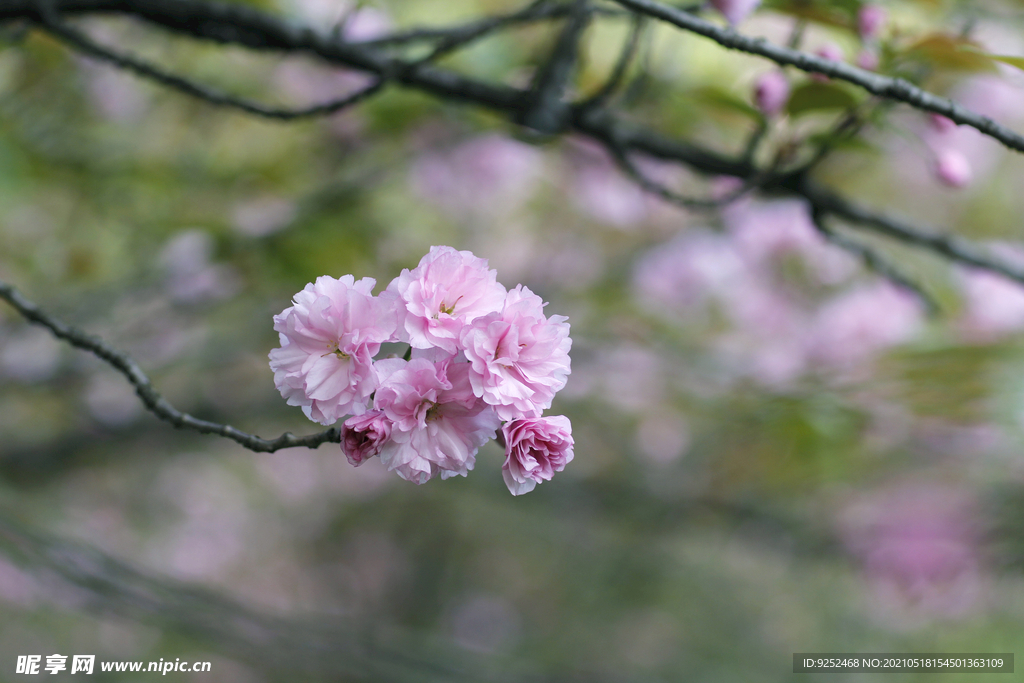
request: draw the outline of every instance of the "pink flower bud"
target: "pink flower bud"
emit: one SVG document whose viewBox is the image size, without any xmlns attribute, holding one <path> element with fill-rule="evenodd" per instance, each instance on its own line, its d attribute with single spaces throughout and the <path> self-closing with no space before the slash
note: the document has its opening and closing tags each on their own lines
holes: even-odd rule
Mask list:
<svg viewBox="0 0 1024 683">
<path fill-rule="evenodd" d="M 969 184 L 972 179 L 972 171 L 969 161 L 961 152 L 953 149 L 946 149 L 938 152 L 935 172 L 938 179 L 945 185 L 956 188 L 960 188 Z"/>
<path fill-rule="evenodd" d="M 502 473 L 506 484 L 513 495 L 520 495 L 533 490 L 537 483 L 551 479 L 554 472 L 562 471 L 567 463 L 573 459 L 573 443 L 570 420 L 563 416 L 523 418 L 505 424 L 501 429 L 506 445 L 506 458 Z"/>
<path fill-rule="evenodd" d="M 392 422 L 380 411 L 372 411 L 350 418 L 343 423 L 341 447 L 349 462 L 354 466 L 358 466 L 370 458 L 379 454 L 384 444 L 390 440 L 392 429 Z"/>
<path fill-rule="evenodd" d="M 878 54 L 872 50 L 866 49 L 860 52 L 857 58 L 857 66 L 868 71 L 875 71 L 880 65 Z"/>
<path fill-rule="evenodd" d="M 759 6 L 761 0 L 711 0 L 711 5 L 726 18 L 730 25 L 735 26 L 741 22 Z"/>
<path fill-rule="evenodd" d="M 858 31 L 863 40 L 875 39 L 887 22 L 888 16 L 887 12 L 882 6 L 871 4 L 863 5 L 858 14 Z"/>
<path fill-rule="evenodd" d="M 775 70 L 764 74 L 757 79 L 755 86 L 754 97 L 757 107 L 767 116 L 771 117 L 777 115 L 785 106 L 789 98 L 790 90 L 788 79 L 781 71 Z"/>
<path fill-rule="evenodd" d="M 841 48 L 834 43 L 826 43 L 817 49 L 814 54 L 819 57 L 826 60 L 840 62 L 844 61 L 845 56 Z M 813 79 L 820 82 L 828 81 L 828 77 L 822 74 L 810 74 Z"/>
<path fill-rule="evenodd" d="M 955 129 L 957 124 L 950 119 L 942 115 L 933 113 L 928 115 L 933 128 L 940 133 L 947 133 Z"/>
</svg>

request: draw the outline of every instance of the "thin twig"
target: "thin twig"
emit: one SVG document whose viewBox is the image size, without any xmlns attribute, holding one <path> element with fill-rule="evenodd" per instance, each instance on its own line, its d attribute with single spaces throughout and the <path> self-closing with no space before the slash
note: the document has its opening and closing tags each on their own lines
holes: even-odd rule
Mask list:
<svg viewBox="0 0 1024 683">
<path fill-rule="evenodd" d="M 634 14 L 631 19 L 631 30 L 625 46 L 621 52 L 610 76 L 600 89 L 580 104 L 581 107 L 604 106 L 620 87 L 640 45 L 640 40 L 645 24 L 644 16 Z"/>
<path fill-rule="evenodd" d="M 505 115 L 515 121 L 521 116 L 529 91 L 500 84 L 491 84 L 428 64 L 413 67 L 374 48 L 338 41 L 303 26 L 298 26 L 243 4 L 214 2 L 210 0 L 52 0 L 63 14 L 114 13 L 129 14 L 182 35 L 252 48 L 313 54 L 329 63 L 335 63 L 380 76 L 391 76 L 398 82 L 445 100 L 467 102 Z M 927 250 L 957 263 L 997 273 L 1024 284 L 1024 270 L 994 259 L 970 244 L 874 213 L 810 182 L 804 173 L 790 173 L 783 177 L 761 177 L 762 172 L 746 158 L 732 158 L 694 144 L 661 135 L 651 129 L 628 122 L 605 107 L 573 108 L 569 126 L 573 131 L 603 144 L 689 167 L 698 173 L 736 177 L 771 195 L 803 197 L 827 212 L 850 222 L 852 227 L 869 230 Z M 0 21 L 23 19 L 40 22 L 39 0 L 4 0 L 0 5 Z M 823 62 L 812 59 L 801 64 L 835 76 L 852 68 L 833 62 Z M 727 35 L 754 44 L 756 54 L 777 48 L 721 28 Z M 878 75 L 852 70 L 873 79 Z"/>
<path fill-rule="evenodd" d="M 79 51 L 145 78 L 150 79 L 211 104 L 237 109 L 254 115 L 279 121 L 290 121 L 298 119 L 330 115 L 362 102 L 382 90 L 386 82 L 381 76 L 369 84 L 341 98 L 308 107 L 295 109 L 273 107 L 224 93 L 167 71 L 155 65 L 125 54 L 116 52 L 93 41 L 88 36 L 49 16 L 42 25 L 46 31 Z"/>
<path fill-rule="evenodd" d="M 521 118 L 522 124 L 544 134 L 552 134 L 563 131 L 569 120 L 571 107 L 564 99 L 578 56 L 579 41 L 590 19 L 588 0 L 575 0 L 573 10 L 558 38 L 550 56 L 537 73 L 528 96 L 528 104 Z"/>
<path fill-rule="evenodd" d="M 429 27 L 409 29 L 367 40 L 353 43 L 360 46 L 375 47 L 398 46 L 420 42 L 454 39 L 459 40 L 462 36 L 471 35 L 478 37 L 490 34 L 496 30 L 523 24 L 568 16 L 572 12 L 573 2 L 552 3 L 548 0 L 537 0 L 518 11 L 486 18 L 451 27 Z M 591 10 L 594 14 L 611 17 L 636 16 L 624 10 L 596 7 Z"/>
<path fill-rule="evenodd" d="M 516 13 L 491 18 L 466 25 L 450 32 L 441 39 L 426 57 L 416 61 L 422 63 L 433 61 L 460 48 L 464 47 L 498 30 L 519 23 L 560 16 L 552 11 L 549 0 L 535 0 L 528 6 Z M 567 5 L 562 9 L 565 14 L 570 10 L 572 6 Z"/>
<path fill-rule="evenodd" d="M 824 212 L 812 207 L 812 221 L 815 227 L 825 240 L 859 258 L 870 269 L 898 287 L 911 293 L 921 301 L 929 316 L 938 316 L 941 312 L 941 308 L 937 301 L 919 284 L 903 273 L 880 253 L 835 231 L 827 225 Z"/>
<path fill-rule="evenodd" d="M 13 285 L 0 281 L 0 298 L 5 300 L 30 322 L 47 328 L 54 336 L 91 353 L 107 363 L 123 375 L 134 386 L 136 393 L 147 409 L 159 418 L 179 428 L 186 428 L 205 434 L 215 434 L 235 441 L 247 449 L 258 452 L 273 452 L 284 448 L 301 447 L 316 448 L 324 443 L 340 443 L 340 431 L 335 427 L 318 433 L 300 437 L 287 432 L 270 441 L 242 431 L 232 426 L 201 420 L 178 410 L 154 389 L 149 378 L 129 355 L 113 348 L 101 339 L 58 321 L 22 295 Z"/>
<path fill-rule="evenodd" d="M 720 208 L 730 204 L 756 189 L 771 175 L 771 171 L 761 171 L 744 180 L 739 187 L 719 197 L 711 198 L 697 198 L 689 197 L 675 191 L 647 175 L 643 171 L 629 156 L 628 150 L 621 145 L 605 140 L 605 145 L 612 157 L 623 172 L 634 182 L 644 190 L 660 197 L 671 204 L 690 210 L 707 210 Z"/>
<path fill-rule="evenodd" d="M 843 219 L 854 229 L 867 230 L 926 250 L 960 264 L 996 273 L 1024 285 L 1024 268 L 994 258 L 977 247 L 955 237 L 935 234 L 892 218 L 865 210 L 830 192 L 804 181 L 801 193 L 811 204 L 814 210 Z"/>
<path fill-rule="evenodd" d="M 614 0 L 619 4 L 642 14 L 660 19 L 683 29 L 706 37 L 727 48 L 765 57 L 781 65 L 790 65 L 807 72 L 818 73 L 854 84 L 877 96 L 906 103 L 919 109 L 943 115 L 957 123 L 972 127 L 1018 152 L 1024 152 L 1024 136 L 1009 129 L 948 99 L 923 90 L 904 79 L 889 77 L 849 65 L 771 43 L 762 37 L 754 38 L 739 33 L 733 29 L 719 26 L 686 12 L 653 0 Z"/>
</svg>

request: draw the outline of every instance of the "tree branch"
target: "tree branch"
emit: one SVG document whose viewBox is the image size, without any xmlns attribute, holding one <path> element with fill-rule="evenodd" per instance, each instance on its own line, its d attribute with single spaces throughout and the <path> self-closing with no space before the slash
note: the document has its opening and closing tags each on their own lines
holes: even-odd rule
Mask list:
<svg viewBox="0 0 1024 683">
<path fill-rule="evenodd" d="M 935 95 L 916 86 L 904 79 L 888 77 L 836 61 L 829 60 L 797 50 L 771 44 L 763 38 L 751 38 L 732 29 L 718 26 L 692 14 L 652 0 L 613 0 L 619 4 L 642 14 L 656 18 L 688 31 L 704 36 L 727 48 L 765 57 L 781 65 L 790 65 L 807 72 L 818 73 L 854 84 L 877 96 L 903 102 L 919 109 L 943 115 L 957 123 L 970 126 L 997 140 L 1007 147 L 1019 152 L 1024 152 L 1024 136 L 1017 133 L 946 98 Z"/>
<path fill-rule="evenodd" d="M 336 428 L 331 428 L 319 433 L 298 437 L 288 432 L 272 440 L 268 440 L 249 434 L 229 425 L 215 423 L 199 419 L 178 410 L 154 389 L 149 378 L 129 355 L 115 349 L 99 338 L 58 321 L 27 299 L 13 285 L 0 281 L 0 298 L 5 300 L 30 322 L 47 328 L 54 336 L 95 355 L 121 373 L 135 387 L 136 393 L 147 409 L 160 419 L 170 423 L 176 427 L 190 429 L 203 434 L 215 434 L 235 441 L 247 449 L 257 452 L 273 452 L 284 448 L 299 447 L 316 448 L 325 442 L 340 443 L 340 431 Z"/>
<path fill-rule="evenodd" d="M 941 308 L 936 300 L 917 283 L 904 274 L 881 254 L 867 246 L 854 241 L 835 231 L 827 225 L 825 213 L 820 208 L 812 207 L 812 221 L 819 234 L 830 243 L 856 256 L 870 269 L 900 288 L 908 291 L 921 300 L 930 316 L 936 316 L 941 312 Z"/>
<path fill-rule="evenodd" d="M 380 78 L 366 86 L 341 98 L 304 108 L 293 109 L 271 107 L 252 101 L 227 94 L 166 71 L 159 67 L 126 54 L 120 53 L 100 45 L 83 33 L 60 21 L 59 16 L 43 10 L 43 26 L 46 31 L 74 49 L 117 67 L 154 81 L 214 105 L 237 109 L 251 114 L 284 122 L 299 119 L 333 114 L 363 101 L 382 90 L 386 82 L 384 78 Z"/>
<path fill-rule="evenodd" d="M 526 90 L 483 82 L 432 65 L 411 63 L 391 57 L 379 48 L 349 43 L 279 19 L 248 6 L 201 0 L 52 0 L 63 14 L 104 13 L 127 14 L 192 37 L 261 49 L 311 53 L 326 61 L 385 77 L 392 76 L 395 81 L 446 100 L 468 102 L 519 120 L 528 100 Z M 850 221 L 853 227 L 870 230 L 929 251 L 962 264 L 994 272 L 1024 284 L 1024 270 L 994 259 L 965 242 L 937 235 L 872 212 L 810 182 L 805 173 L 791 173 L 784 176 L 760 177 L 761 171 L 746 157 L 732 158 L 625 121 L 605 107 L 575 106 L 571 107 L 568 128 L 606 146 L 610 144 L 629 152 L 639 152 L 661 160 L 683 164 L 700 173 L 735 177 L 753 184 L 766 195 L 802 196 L 825 213 Z M 725 35 L 757 48 L 756 53 L 784 50 L 790 63 L 799 60 L 808 68 L 839 76 L 840 71 L 889 80 L 861 70 L 768 45 L 764 41 L 747 38 L 682 13 L 717 35 Z M 0 21 L 18 19 L 43 20 L 35 0 L 0 0 Z M 652 3 L 648 0 L 619 0 L 623 3 Z M 654 7 L 677 14 L 675 10 L 653 3 Z"/>
<path fill-rule="evenodd" d="M 590 19 L 588 0 L 575 0 L 572 12 L 558 38 L 550 56 L 537 72 L 527 98 L 528 103 L 520 122 L 524 125 L 544 134 L 553 134 L 563 131 L 570 117 L 570 106 L 563 100 L 578 58 L 579 41 Z"/>
<path fill-rule="evenodd" d="M 1024 268 L 992 257 L 972 244 L 951 236 L 931 234 L 919 228 L 880 214 L 873 213 L 855 205 L 840 197 L 805 180 L 799 193 L 808 199 L 814 209 L 824 215 L 832 215 L 846 220 L 852 228 L 871 231 L 910 245 L 922 248 L 960 264 L 996 273 L 1024 285 Z"/>
<path fill-rule="evenodd" d="M 600 89 L 579 105 L 584 107 L 593 106 L 601 106 L 607 103 L 623 83 L 628 69 L 636 54 L 640 44 L 640 40 L 645 24 L 645 18 L 633 13 L 629 37 L 617 60 L 612 72 L 607 80 Z"/>
</svg>

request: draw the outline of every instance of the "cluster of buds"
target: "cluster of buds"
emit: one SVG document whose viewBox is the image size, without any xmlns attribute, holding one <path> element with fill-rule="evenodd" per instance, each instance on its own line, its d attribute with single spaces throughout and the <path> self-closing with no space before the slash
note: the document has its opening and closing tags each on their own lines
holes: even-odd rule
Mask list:
<svg viewBox="0 0 1024 683">
<path fill-rule="evenodd" d="M 570 374 L 570 328 L 564 316 L 544 316 L 542 299 L 522 285 L 507 291 L 485 261 L 469 252 L 434 246 L 414 270 L 404 269 L 379 296 L 372 295 L 375 279 L 322 276 L 295 295 L 292 306 L 273 318 L 282 345 L 269 353 L 276 386 L 290 405 L 300 406 L 311 420 L 328 426 L 349 415 L 342 427 L 342 451 L 356 467 L 375 455 L 402 478 L 421 484 L 438 475 L 443 479 L 471 471 L 478 449 L 500 432 L 507 451 L 502 476 L 513 495 L 526 493 L 564 467 L 574 457 L 570 421 L 562 416 L 542 416 Z M 405 358 L 374 358 L 387 341 L 409 344 Z"/>
</svg>

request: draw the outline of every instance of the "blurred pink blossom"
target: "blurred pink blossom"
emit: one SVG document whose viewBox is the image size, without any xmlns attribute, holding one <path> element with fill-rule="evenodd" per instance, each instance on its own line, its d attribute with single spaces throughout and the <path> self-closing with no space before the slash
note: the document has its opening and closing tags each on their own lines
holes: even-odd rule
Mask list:
<svg viewBox="0 0 1024 683">
<path fill-rule="evenodd" d="M 836 44 L 831 42 L 827 42 L 814 51 L 815 55 L 825 60 L 837 62 L 841 62 L 845 60 L 845 55 L 842 49 Z M 817 73 L 810 73 L 811 79 L 821 82 L 829 81 L 829 77 L 823 74 Z"/>
<path fill-rule="evenodd" d="M 973 514 L 973 501 L 965 491 L 942 486 L 908 485 L 863 498 L 845 511 L 842 524 L 847 545 L 861 561 L 880 610 L 898 617 L 913 614 L 924 617 L 957 617 L 968 611 L 978 599 L 981 589 L 977 526 Z"/>
<path fill-rule="evenodd" d="M 755 83 L 754 98 L 757 107 L 767 116 L 772 117 L 778 115 L 784 108 L 789 99 L 790 87 L 788 79 L 781 70 L 772 70 L 760 76 Z"/>
<path fill-rule="evenodd" d="M 923 319 L 922 305 L 913 295 L 885 282 L 876 282 L 843 292 L 822 306 L 810 328 L 807 341 L 809 352 L 813 358 L 833 367 L 848 367 L 866 360 L 879 351 L 909 341 L 921 327 Z"/>
<path fill-rule="evenodd" d="M 60 366 L 62 349 L 60 342 L 45 328 L 34 326 L 26 326 L 6 335 L 0 335 L 0 374 L 25 383 L 33 383 L 45 381 L 54 375 Z"/>
<path fill-rule="evenodd" d="M 934 169 L 935 177 L 948 186 L 961 187 L 973 181 L 981 180 L 989 176 L 1005 152 L 1001 145 L 969 126 L 957 126 L 946 118 L 932 116 L 928 119 L 930 124 L 921 130 L 921 137 L 934 154 L 935 164 Z M 1011 125 L 1019 121 L 1024 110 L 1024 89 L 1002 77 L 985 75 L 973 77 L 955 89 L 950 97 L 964 106 L 1003 124 Z"/>
<path fill-rule="evenodd" d="M 0 555 L 0 601 L 23 608 L 31 608 L 47 591 L 32 575 L 11 563 L 5 558 Z"/>
<path fill-rule="evenodd" d="M 561 471 L 574 457 L 570 421 L 564 415 L 518 419 L 503 425 L 502 432 L 506 445 L 506 459 L 502 469 L 504 481 L 513 495 L 519 495 L 532 491 L 538 483 L 550 480 L 555 472 Z"/>
<path fill-rule="evenodd" d="M 424 199 L 452 213 L 476 212 L 496 216 L 501 216 L 526 201 L 540 178 L 543 168 L 543 156 L 536 148 L 501 135 L 493 134 L 467 141 L 447 152 L 430 151 L 420 156 L 411 165 L 411 184 L 414 191 Z"/>
<path fill-rule="evenodd" d="M 356 42 L 377 38 L 389 31 L 392 25 L 390 17 L 383 11 L 375 7 L 362 7 L 349 0 L 290 0 L 295 10 L 316 28 L 321 30 L 334 29 L 343 19 L 342 36 L 345 40 Z"/>
<path fill-rule="evenodd" d="M 237 232 L 252 237 L 263 237 L 277 232 L 293 221 L 297 213 L 297 209 L 294 203 L 278 197 L 270 196 L 263 196 L 244 201 L 236 204 L 232 212 L 232 220 L 233 226 Z"/>
<path fill-rule="evenodd" d="M 643 416 L 637 428 L 636 436 L 639 452 L 653 462 L 662 465 L 670 464 L 683 456 L 690 446 L 691 434 L 689 426 L 683 415 L 665 409 L 649 412 Z"/>
<path fill-rule="evenodd" d="M 1024 286 L 994 273 L 972 269 L 963 271 L 960 278 L 964 297 L 964 309 L 960 322 L 961 327 L 968 336 L 980 341 L 987 341 L 1024 328 Z M 1022 260 L 1021 248 L 1014 245 L 998 245 L 997 251 L 1007 261 L 1019 265 Z"/>
<path fill-rule="evenodd" d="M 722 14 L 731 25 L 735 26 L 740 23 L 760 5 L 761 0 L 709 0 L 712 7 Z"/>
<path fill-rule="evenodd" d="M 171 299 L 178 303 L 193 304 L 230 298 L 235 295 L 241 286 L 237 272 L 228 265 L 213 263 L 214 239 L 208 232 L 198 229 L 188 229 L 176 233 L 164 246 L 158 256 L 157 260 L 165 275 L 165 288 Z"/>
<path fill-rule="evenodd" d="M 866 4 L 861 6 L 858 12 L 857 21 L 858 31 L 862 39 L 867 40 L 872 40 L 877 37 L 888 21 L 888 12 L 884 7 L 874 4 Z"/>
<path fill-rule="evenodd" d="M 947 117 L 939 114 L 931 113 L 929 116 L 929 120 L 933 128 L 940 133 L 945 133 L 956 129 L 957 125 L 956 123 Z"/>
<path fill-rule="evenodd" d="M 148 91 L 144 90 L 137 78 L 120 70 L 105 64 L 100 64 L 87 60 L 81 60 L 80 65 L 85 79 L 88 96 L 97 112 L 114 123 L 124 125 L 138 121 L 147 110 L 149 103 Z"/>
<path fill-rule="evenodd" d="M 667 370 L 662 357 L 648 348 L 634 343 L 604 350 L 598 357 L 591 371 L 595 374 L 587 381 L 583 382 L 584 386 L 592 381 L 592 389 L 611 405 L 622 411 L 641 412 L 662 404 Z"/>
<path fill-rule="evenodd" d="M 375 7 L 360 7 L 348 16 L 343 29 L 343 36 L 347 41 L 357 42 L 373 40 L 384 36 L 392 29 L 393 23 L 387 13 Z"/>
<path fill-rule="evenodd" d="M 745 275 L 745 264 L 733 241 L 725 236 L 694 228 L 681 233 L 672 240 L 649 251 L 636 262 L 633 275 L 633 282 L 639 298 L 655 310 L 663 311 L 667 307 L 671 310 L 681 311 L 703 303 L 711 296 L 722 293 Z"/>
<path fill-rule="evenodd" d="M 950 187 L 961 188 L 969 184 L 974 176 L 971 166 L 966 156 L 956 149 L 946 148 L 937 152 L 935 171 L 936 177 L 944 184 Z"/>
<path fill-rule="evenodd" d="M 753 201 L 740 202 L 729 208 L 724 214 L 726 224 L 744 258 L 759 268 L 766 267 L 771 259 L 793 255 L 799 256 L 821 284 L 835 284 L 851 276 L 857 269 L 856 261 L 847 253 L 827 243 L 814 226 L 805 202 L 797 200 L 782 200 L 769 202 Z"/>
<path fill-rule="evenodd" d="M 648 214 L 648 199 L 644 190 L 628 178 L 605 155 L 588 154 L 580 156 L 584 160 L 575 170 L 572 181 L 573 200 L 580 210 L 598 221 L 623 229 L 630 229 L 645 220 Z"/>
<path fill-rule="evenodd" d="M 119 374 L 97 373 L 89 381 L 84 394 L 85 403 L 91 415 L 99 422 L 105 425 L 115 427 L 127 425 L 133 421 L 141 414 L 143 406 L 131 385 Z"/>
<path fill-rule="evenodd" d="M 856 61 L 857 66 L 868 71 L 873 71 L 879 68 L 880 60 L 878 53 L 872 49 L 863 49 L 858 55 Z"/>
</svg>

